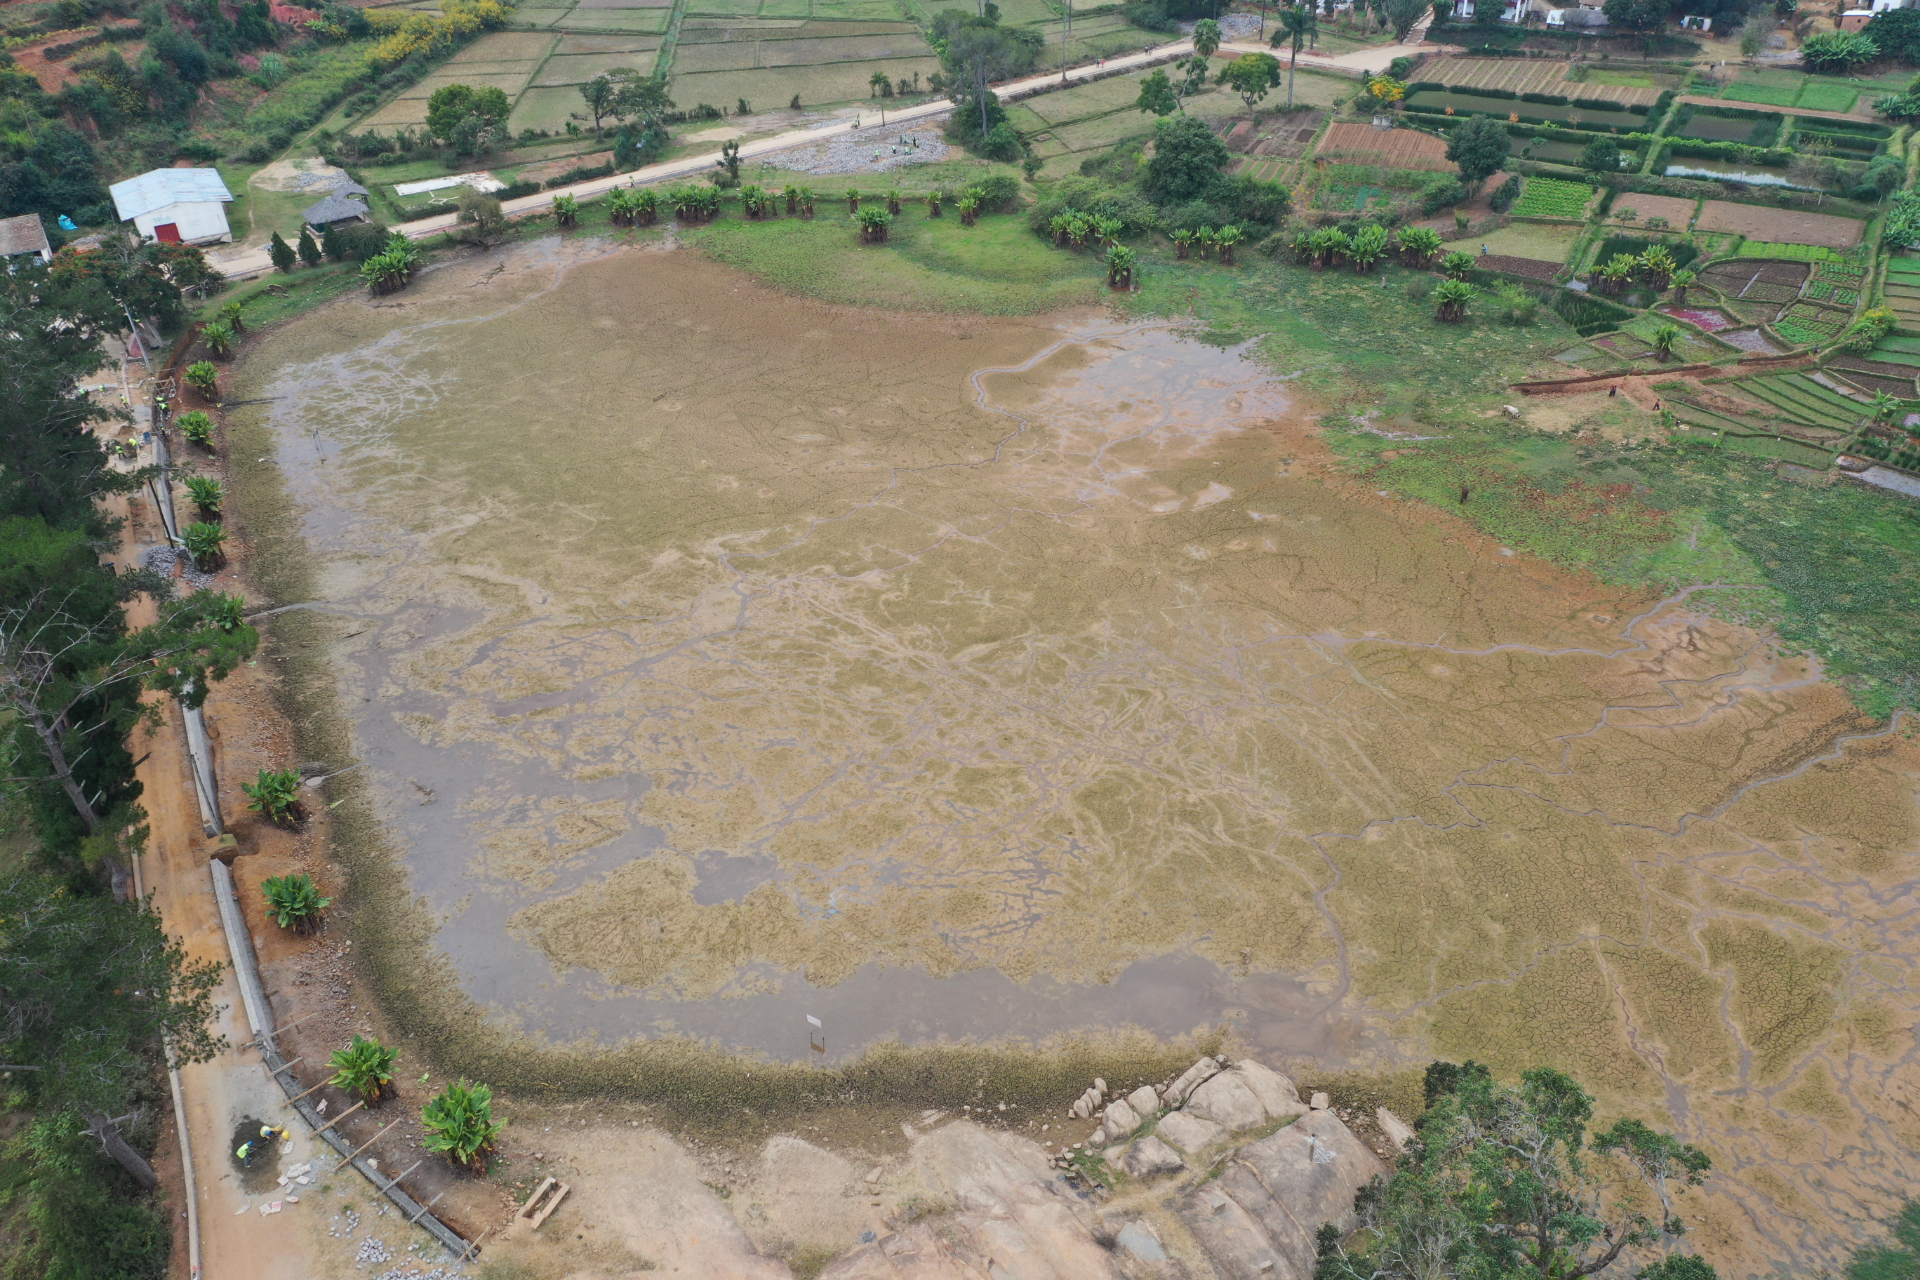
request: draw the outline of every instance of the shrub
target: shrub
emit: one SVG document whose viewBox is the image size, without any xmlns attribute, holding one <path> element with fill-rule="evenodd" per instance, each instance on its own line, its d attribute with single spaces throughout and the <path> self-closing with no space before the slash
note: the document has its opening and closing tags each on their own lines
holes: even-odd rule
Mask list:
<svg viewBox="0 0 1920 1280">
<path fill-rule="evenodd" d="M 176 424 L 189 442 L 204 448 L 211 448 L 214 426 L 213 420 L 206 412 L 195 410 L 180 415 L 176 420 Z"/>
<path fill-rule="evenodd" d="M 1021 189 L 1019 181 L 1009 174 L 995 171 L 968 188 L 980 202 L 982 211 L 998 213 L 1011 212 L 1016 208 L 1021 197 Z"/>
<path fill-rule="evenodd" d="M 1146 166 L 1145 191 L 1159 204 L 1176 203 L 1195 199 L 1212 187 L 1220 169 L 1230 159 L 1226 147 L 1205 122 L 1195 117 L 1183 115 L 1159 120 L 1155 127 L 1155 154 Z"/>
<path fill-rule="evenodd" d="M 1843 350 L 1859 353 L 1870 350 L 1891 332 L 1897 319 L 1893 311 L 1884 307 L 1868 309 L 1842 334 L 1837 343 Z"/>
<path fill-rule="evenodd" d="M 1419 192 L 1419 206 L 1424 214 L 1431 215 L 1445 208 L 1457 205 L 1468 198 L 1469 193 L 1465 184 L 1454 178 L 1439 178 L 1429 184 Z"/>
<path fill-rule="evenodd" d="M 1521 189 L 1521 179 L 1517 176 L 1511 176 L 1490 195 L 1490 206 L 1495 213 L 1505 213 L 1509 211 L 1519 196 Z"/>
</svg>

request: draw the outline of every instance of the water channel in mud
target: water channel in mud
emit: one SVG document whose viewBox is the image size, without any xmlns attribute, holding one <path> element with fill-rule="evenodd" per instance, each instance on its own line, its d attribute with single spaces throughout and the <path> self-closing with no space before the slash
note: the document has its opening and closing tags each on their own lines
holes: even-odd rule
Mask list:
<svg viewBox="0 0 1920 1280">
<path fill-rule="evenodd" d="M 1808 1126 L 1854 1125 L 1867 1182 L 1908 1178 L 1909 1126 L 1862 1098 L 1907 1088 L 1912 1045 L 1870 1029 L 1911 1025 L 1903 859 L 1920 848 L 1912 750 L 1863 721 L 1809 665 L 1687 607 L 1564 575 L 1335 474 L 1271 369 L 1177 327 L 1078 314 L 1019 321 L 858 312 L 776 294 L 688 252 L 625 252 L 585 239 L 542 242 L 435 272 L 395 305 L 341 304 L 270 337 L 242 373 L 272 438 L 333 634 L 329 663 L 386 830 L 464 992 L 503 1027 L 549 1043 L 608 1043 L 675 1032 L 785 1060 L 809 1057 L 812 1014 L 834 1059 L 881 1040 L 1023 1039 L 1130 1026 L 1167 1036 L 1225 1023 L 1269 1056 L 1376 1062 L 1433 1048 L 1512 1065 L 1564 1064 L 1604 1093 L 1656 1099 L 1696 1137 L 1720 1133 L 1762 1199 L 1814 1216 L 1858 1212 L 1855 1190 L 1767 1187 L 1746 1136 L 1765 1111 L 1775 1167 Z"/>
</svg>

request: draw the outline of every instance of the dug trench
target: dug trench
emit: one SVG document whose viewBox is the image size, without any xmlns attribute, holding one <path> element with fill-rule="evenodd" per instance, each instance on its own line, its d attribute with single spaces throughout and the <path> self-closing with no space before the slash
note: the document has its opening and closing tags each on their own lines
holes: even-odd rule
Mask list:
<svg viewBox="0 0 1920 1280">
<path fill-rule="evenodd" d="M 1783 1259 L 1830 1262 L 1911 1173 L 1912 1124 L 1886 1101 L 1912 1089 L 1900 855 L 1920 847 L 1911 743 L 1863 720 L 1810 663 L 1694 610 L 1514 556 L 1451 518 L 1344 476 L 1318 444 L 1308 409 L 1251 347 L 1093 313 L 997 318 L 853 310 L 770 291 L 690 251 L 537 240 L 433 271 L 395 298 L 350 298 L 257 342 L 238 368 L 226 420 L 231 502 L 292 738 L 287 764 L 336 774 L 308 807 L 339 902 L 330 928 L 311 941 L 276 940 L 263 968 L 291 1032 L 289 1052 L 320 1062 L 352 1028 L 405 1046 L 409 1109 L 451 1075 L 484 1080 L 510 1120 L 492 1185 L 420 1165 L 421 1197 L 473 1236 L 502 1219 L 505 1192 L 574 1168 L 587 1183 L 699 1172 L 716 1198 L 762 1181 L 790 1140 L 849 1164 L 905 1159 L 930 1111 L 1032 1139 L 1036 1159 L 1090 1136 L 1064 1108 L 1094 1078 L 1155 1084 L 1222 1048 L 1334 1095 L 1364 1119 L 1376 1103 L 1417 1109 L 1417 1064 L 1436 1053 L 1580 1075 L 1604 1106 L 1652 1116 L 1708 1146 L 1722 1162 L 1690 1213 L 1694 1244 L 1736 1275 Z M 732 1206 L 753 1246 L 802 1269 L 858 1243 L 846 1217 Z M 677 1247 L 605 1216 L 538 1267 L 624 1269 Z M 423 1157 L 417 1124 L 385 1140 L 382 1166 L 405 1170 Z M 1844 1129 L 1859 1158 L 1831 1167 L 1824 1135 Z M 904 1191 L 863 1232 L 915 1217 Z"/>
</svg>

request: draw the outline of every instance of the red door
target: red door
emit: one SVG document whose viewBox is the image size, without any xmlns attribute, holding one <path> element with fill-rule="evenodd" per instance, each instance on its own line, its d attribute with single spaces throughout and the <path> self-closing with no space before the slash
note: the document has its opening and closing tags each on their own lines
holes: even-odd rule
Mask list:
<svg viewBox="0 0 1920 1280">
<path fill-rule="evenodd" d="M 157 240 L 164 243 L 181 243 L 182 239 L 175 223 L 168 223 L 164 224 L 155 224 L 154 233 Z"/>
</svg>

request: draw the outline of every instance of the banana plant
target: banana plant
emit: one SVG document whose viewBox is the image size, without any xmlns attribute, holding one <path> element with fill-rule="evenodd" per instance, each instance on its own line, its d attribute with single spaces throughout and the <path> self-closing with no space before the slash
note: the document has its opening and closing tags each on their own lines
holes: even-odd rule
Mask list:
<svg viewBox="0 0 1920 1280">
<path fill-rule="evenodd" d="M 1650 340 L 1653 347 L 1663 361 L 1671 358 L 1674 349 L 1682 340 L 1683 332 L 1676 324 L 1667 323 L 1659 326 L 1654 332 Z"/>
<path fill-rule="evenodd" d="M 1438 232 L 1429 227 L 1410 227 L 1401 229 L 1398 239 L 1399 249 L 1404 266 L 1417 269 L 1425 267 L 1441 249 L 1442 242 Z"/>
<path fill-rule="evenodd" d="M 1106 260 L 1110 287 L 1116 289 L 1131 289 L 1136 263 L 1136 252 L 1127 246 L 1115 244 L 1108 249 Z"/>
<path fill-rule="evenodd" d="M 1222 265 L 1234 265 L 1234 254 L 1235 247 L 1244 239 L 1244 233 L 1239 227 L 1227 224 L 1214 233 L 1214 244 L 1218 252 Z"/>
<path fill-rule="evenodd" d="M 425 1145 L 428 1150 L 444 1153 L 476 1174 L 484 1174 L 487 1158 L 502 1127 L 493 1117 L 489 1087 L 461 1080 L 448 1086 L 424 1106 L 422 1118 L 427 1134 Z"/>
<path fill-rule="evenodd" d="M 220 319 L 228 325 L 237 333 L 245 333 L 245 327 L 242 321 L 243 305 L 241 301 L 236 300 L 224 304 L 219 311 Z"/>
<path fill-rule="evenodd" d="M 1462 251 L 1455 251 L 1446 255 L 1441 264 L 1443 270 L 1451 279 L 1464 280 L 1468 272 L 1474 269 L 1475 261 L 1473 255 Z"/>
<path fill-rule="evenodd" d="M 1438 306 L 1437 311 L 1438 318 L 1444 322 L 1457 322 L 1466 319 L 1469 304 L 1479 291 L 1464 279 L 1450 278 L 1441 282 L 1434 294 Z"/>
<path fill-rule="evenodd" d="M 569 193 L 555 198 L 553 202 L 554 213 L 557 227 L 564 230 L 571 229 L 577 226 L 579 214 L 579 203 L 576 197 Z"/>
<path fill-rule="evenodd" d="M 188 478 L 185 483 L 189 494 L 203 517 L 209 521 L 217 521 L 220 517 L 220 510 L 224 496 L 223 486 L 218 480 L 208 477 L 194 476 Z"/>
<path fill-rule="evenodd" d="M 930 193 L 928 197 L 928 217 L 937 218 L 941 216 L 942 203 L 945 198 L 943 193 L 937 190 Z"/>
<path fill-rule="evenodd" d="M 892 217 L 882 209 L 871 206 L 858 212 L 855 216 L 855 220 L 859 227 L 861 243 L 866 244 L 887 242 Z"/>
<path fill-rule="evenodd" d="M 203 572 L 212 572 L 219 568 L 224 558 L 222 547 L 227 537 L 226 532 L 220 525 L 202 521 L 189 524 L 181 533 L 182 541 L 198 569 Z"/>
<path fill-rule="evenodd" d="M 377 1106 L 391 1090 L 394 1066 L 399 1050 L 381 1044 L 378 1040 L 355 1034 L 350 1045 L 333 1053 L 328 1064 L 335 1072 L 328 1083 L 356 1095 L 368 1106 Z"/>
<path fill-rule="evenodd" d="M 1171 238 L 1174 246 L 1176 260 L 1184 260 L 1189 257 L 1194 236 L 1192 231 L 1187 229 L 1174 230 Z"/>
<path fill-rule="evenodd" d="M 885 196 L 888 214 L 898 216 L 901 211 L 901 192 L 896 188 L 887 191 Z"/>
<path fill-rule="evenodd" d="M 186 382 L 208 400 L 216 400 L 218 393 L 218 370 L 212 363 L 207 361 L 198 361 L 188 365 L 184 375 Z"/>
<path fill-rule="evenodd" d="M 296 932 L 308 933 L 317 927 L 322 911 L 332 902 L 331 898 L 321 896 L 314 881 L 304 872 L 285 876 L 265 878 L 261 887 L 267 903 L 267 910 L 282 928 L 293 928 Z"/>
<path fill-rule="evenodd" d="M 298 797 L 301 783 L 300 777 L 295 771 L 259 769 L 254 783 L 242 782 L 242 790 L 249 798 L 248 809 L 261 813 L 276 825 L 291 825 L 297 818 L 300 806 Z"/>
<path fill-rule="evenodd" d="M 963 226 L 972 227 L 975 223 L 980 204 L 979 199 L 969 192 L 958 201 L 958 208 Z"/>
<path fill-rule="evenodd" d="M 202 411 L 195 410 L 182 414 L 175 420 L 188 442 L 211 450 L 214 427 L 214 423 L 210 416 Z"/>
<path fill-rule="evenodd" d="M 231 326 L 222 319 L 205 325 L 201 332 L 201 337 L 207 348 L 215 357 L 223 359 L 230 355 L 235 341 L 235 334 Z"/>
<path fill-rule="evenodd" d="M 845 194 L 849 213 L 853 214 L 859 211 L 861 197 L 857 188 L 848 188 Z"/>
</svg>

